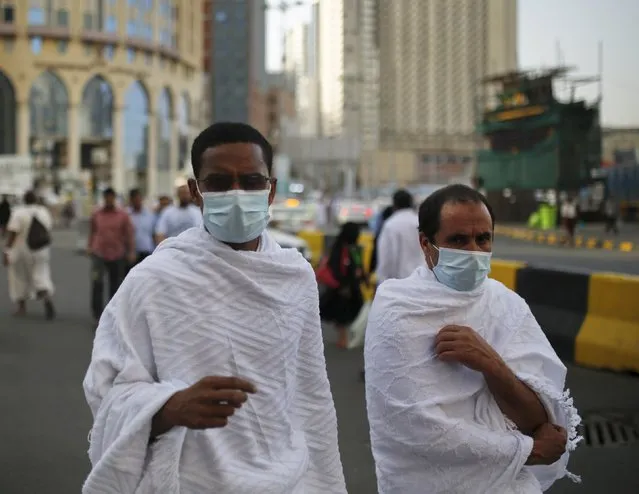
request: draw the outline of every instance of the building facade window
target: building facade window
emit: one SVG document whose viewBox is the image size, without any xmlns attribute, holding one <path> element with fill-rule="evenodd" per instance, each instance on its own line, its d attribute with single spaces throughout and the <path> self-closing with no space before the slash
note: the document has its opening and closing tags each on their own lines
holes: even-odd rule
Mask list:
<svg viewBox="0 0 639 494">
<path fill-rule="evenodd" d="M 60 53 L 66 53 L 68 48 L 68 42 L 65 40 L 59 40 L 57 43 L 57 51 Z"/>
<path fill-rule="evenodd" d="M 105 30 L 108 33 L 117 33 L 117 19 L 114 15 L 110 15 L 106 17 Z"/>
<path fill-rule="evenodd" d="M 83 90 L 81 113 L 81 135 L 83 138 L 104 139 L 111 139 L 113 136 L 112 117 L 113 113 L 113 92 L 111 87 L 107 81 L 101 76 L 95 76 L 88 81 Z"/>
<path fill-rule="evenodd" d="M 65 9 L 59 9 L 57 12 L 57 25 L 60 27 L 68 27 L 69 25 L 69 12 Z"/>
<path fill-rule="evenodd" d="M 36 55 L 40 54 L 42 52 L 43 46 L 43 40 L 41 37 L 37 36 L 38 37 L 32 37 L 30 42 L 31 46 L 32 53 Z"/>
<path fill-rule="evenodd" d="M 66 137 L 68 133 L 68 107 L 69 101 L 67 88 L 59 77 L 51 71 L 46 71 L 35 80 L 31 88 L 29 97 L 30 115 L 30 132 L 32 138 L 57 137 Z"/>
<path fill-rule="evenodd" d="M 16 119 L 17 109 L 15 93 L 13 85 L 7 76 L 0 70 L 0 155 L 5 154 L 15 154 L 16 150 Z"/>
<path fill-rule="evenodd" d="M 11 24 L 15 23 L 15 6 L 11 2 L 7 3 L 5 2 L 4 4 L 0 4 L 0 23 Z"/>
<path fill-rule="evenodd" d="M 109 61 L 113 59 L 114 57 L 115 51 L 115 47 L 112 45 L 105 45 L 103 49 L 103 55 L 104 59 Z"/>
<path fill-rule="evenodd" d="M 28 26 L 42 26 L 46 25 L 46 17 L 44 9 L 41 7 L 30 7 L 28 11 Z"/>
<path fill-rule="evenodd" d="M 149 114 L 149 100 L 147 92 L 143 86 L 139 81 L 135 81 L 128 90 L 125 97 L 124 119 L 124 141 L 125 167 L 129 170 L 134 170 L 141 171 L 147 169 L 148 155 L 148 136 Z"/>
<path fill-rule="evenodd" d="M 160 94 L 158 104 L 156 115 L 157 119 L 158 170 L 170 170 L 170 154 L 172 111 L 172 100 L 171 95 L 168 89 L 164 88 Z"/>
<path fill-rule="evenodd" d="M 187 93 L 182 93 L 180 100 L 178 118 L 178 149 L 178 158 L 179 162 L 178 167 L 180 170 L 184 168 L 189 156 L 190 131 L 191 111 L 191 104 L 190 99 Z"/>
</svg>

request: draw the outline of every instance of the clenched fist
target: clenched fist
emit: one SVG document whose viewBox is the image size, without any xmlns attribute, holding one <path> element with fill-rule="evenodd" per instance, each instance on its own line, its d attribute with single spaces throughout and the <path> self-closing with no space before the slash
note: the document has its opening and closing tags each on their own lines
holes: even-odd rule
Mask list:
<svg viewBox="0 0 639 494">
<path fill-rule="evenodd" d="M 567 438 L 567 433 L 565 429 L 559 426 L 548 423 L 542 425 L 534 432 L 533 437 L 534 442 L 532 451 L 526 463 L 528 465 L 550 465 L 559 460 L 566 450 Z"/>
</svg>

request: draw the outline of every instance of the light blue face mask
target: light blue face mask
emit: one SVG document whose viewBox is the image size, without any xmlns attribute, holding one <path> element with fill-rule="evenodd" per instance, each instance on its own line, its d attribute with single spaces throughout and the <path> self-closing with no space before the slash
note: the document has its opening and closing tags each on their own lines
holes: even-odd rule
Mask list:
<svg viewBox="0 0 639 494">
<path fill-rule="evenodd" d="M 438 250 L 439 254 L 438 263 L 434 266 L 433 271 L 438 281 L 450 288 L 459 291 L 471 291 L 479 287 L 487 277 L 491 269 L 490 265 L 492 253 L 486 252 L 460 250 L 433 246 Z"/>
<path fill-rule="evenodd" d="M 203 219 L 205 227 L 212 236 L 221 242 L 239 244 L 253 240 L 259 237 L 267 227 L 269 216 L 269 197 L 270 189 L 255 191 L 233 190 L 223 192 L 202 192 L 203 204 Z"/>
</svg>

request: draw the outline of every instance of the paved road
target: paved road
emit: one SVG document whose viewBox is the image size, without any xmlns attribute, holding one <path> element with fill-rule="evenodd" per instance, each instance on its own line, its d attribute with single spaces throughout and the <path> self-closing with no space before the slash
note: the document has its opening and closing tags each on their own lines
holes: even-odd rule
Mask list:
<svg viewBox="0 0 639 494">
<path fill-rule="evenodd" d="M 602 271 L 639 275 L 639 251 L 628 252 L 610 251 L 599 249 L 591 249 L 541 245 L 497 235 L 493 251 L 496 258 L 524 261 L 537 266 L 589 272 Z"/>
<path fill-rule="evenodd" d="M 53 323 L 43 322 L 41 309 L 33 306 L 33 315 L 19 321 L 11 318 L 2 268 L 0 274 L 3 278 L 0 284 L 0 394 L 3 398 L 0 407 L 0 494 L 77 494 L 88 470 L 87 451 L 87 433 L 90 427 L 90 417 L 80 386 L 90 357 L 93 329 L 88 309 L 88 262 L 68 251 L 54 251 L 54 276 L 60 287 L 57 296 L 59 318 Z M 340 427 L 340 442 L 349 491 L 353 494 L 375 494 L 376 487 L 365 415 L 363 385 L 356 380 L 361 364 L 361 355 L 356 352 L 339 351 L 330 344 L 334 334 L 327 329 L 327 358 Z M 639 460 L 639 443 L 634 446 L 605 449 L 581 448 L 574 456 L 571 469 L 584 477 L 584 483 L 580 488 L 562 480 L 550 492 L 554 494 L 597 494 L 604 492 L 619 494 L 636 494 L 639 490 L 639 476 L 635 473 Z M 570 368 L 569 385 L 582 412 L 604 409 L 639 410 L 639 378 Z"/>
</svg>

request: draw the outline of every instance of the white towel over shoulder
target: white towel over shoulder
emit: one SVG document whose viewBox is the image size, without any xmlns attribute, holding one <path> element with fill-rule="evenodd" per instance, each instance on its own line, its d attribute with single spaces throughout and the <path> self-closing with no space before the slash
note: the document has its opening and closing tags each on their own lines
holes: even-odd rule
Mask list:
<svg viewBox="0 0 639 494">
<path fill-rule="evenodd" d="M 532 439 L 520 433 L 503 414 L 489 390 L 482 375 L 461 365 L 443 362 L 434 356 L 434 338 L 442 327 L 455 324 L 472 327 L 495 349 L 518 377 L 537 393 L 547 410 L 552 422 L 566 428 L 569 434 L 568 450 L 573 449 L 578 441 L 576 427 L 580 421 L 568 392 L 564 392 L 566 369 L 555 353 L 524 300 L 497 281 L 489 279 L 473 292 L 456 292 L 439 283 L 430 269 L 421 266 L 407 279 L 386 281 L 379 288 L 372 306 L 365 341 L 365 365 L 367 405 L 380 494 L 466 494 L 470 493 L 533 494 L 549 488 L 555 480 L 567 475 L 568 451 L 554 465 L 529 467 L 525 465 L 532 448 Z"/>
<path fill-rule="evenodd" d="M 83 488 L 83 494 L 206 494 L 321 494 L 346 492 L 337 442 L 336 416 L 326 372 L 319 315 L 317 287 L 312 269 L 296 250 L 280 248 L 265 232 L 258 252 L 238 252 L 212 239 L 201 226 L 162 243 L 154 254 L 133 270 L 105 311 L 97 331 L 91 363 L 84 382 L 85 393 L 94 416 L 89 453 L 93 468 Z M 258 389 L 224 428 L 196 431 L 177 427 L 149 446 L 151 419 L 172 394 L 209 375 L 238 376 L 252 381 Z"/>
</svg>

